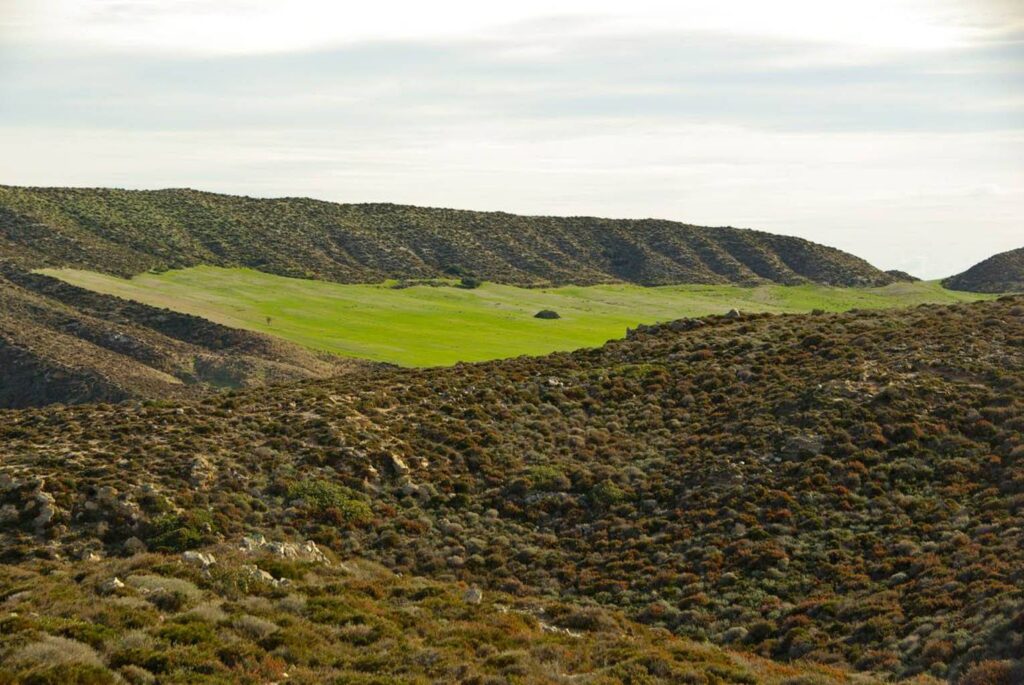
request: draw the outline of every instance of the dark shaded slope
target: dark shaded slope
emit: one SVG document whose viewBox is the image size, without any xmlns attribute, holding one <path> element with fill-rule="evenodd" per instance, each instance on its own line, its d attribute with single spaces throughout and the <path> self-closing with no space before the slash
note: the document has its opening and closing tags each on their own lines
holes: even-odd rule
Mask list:
<svg viewBox="0 0 1024 685">
<path fill-rule="evenodd" d="M 169 406 L 52 408 L 0 414 L 0 468 L 52 496 L 58 511 L 41 529 L 28 490 L 11 490 L 5 501 L 14 506 L 0 540 L 9 561 L 39 553 L 44 536 L 50 553 L 76 554 L 85 547 L 120 555 L 131 536 L 153 546 L 201 544 L 254 531 L 312 538 L 343 556 L 364 555 L 398 571 L 476 583 L 515 594 L 547 594 L 623 608 L 644 622 L 781 659 L 809 659 L 901 674 L 957 675 L 981 658 L 1019 658 L 1024 641 L 1024 297 L 993 302 L 826 315 L 709 317 L 646 328 L 600 349 L 431 370 L 386 370 L 374 378 L 348 378 L 238 393 Z M 96 507 L 94 494 L 102 485 L 116 485 L 118 500 Z"/>
<path fill-rule="evenodd" d="M 1024 292 L 1024 247 L 995 255 L 975 265 L 966 271 L 943 281 L 943 287 L 955 290 L 989 293 Z"/>
<path fill-rule="evenodd" d="M 369 365 L 318 354 L 264 335 L 231 329 L 198 318 L 89 292 L 52 279 L 0 267 L 0 407 L 23 407 L 57 402 L 66 403 L 117 401 L 135 397 L 156 398 L 193 397 L 213 388 L 254 386 L 268 383 L 325 377 Z"/>
<path fill-rule="evenodd" d="M 390 278 L 424 278 L 463 272 L 488 280 L 515 284 L 629 282 L 651 285 L 681 283 L 797 283 L 809 281 L 840 286 L 885 285 L 895 279 L 853 255 L 800 239 L 732 228 L 705 228 L 658 220 L 614 220 L 585 217 L 537 217 L 380 204 L 344 205 L 299 198 L 257 199 L 184 190 L 137 191 L 86 189 L 0 187 L 0 255 L 26 268 L 72 266 L 127 276 L 145 271 L 205 264 L 252 267 L 278 274 L 348 282 L 375 282 Z"/>
</svg>

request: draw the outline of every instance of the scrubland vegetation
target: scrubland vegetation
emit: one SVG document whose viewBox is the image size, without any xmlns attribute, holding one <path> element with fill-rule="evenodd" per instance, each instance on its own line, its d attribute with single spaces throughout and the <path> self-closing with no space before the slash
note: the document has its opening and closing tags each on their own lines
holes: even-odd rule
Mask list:
<svg viewBox="0 0 1024 685">
<path fill-rule="evenodd" d="M 75 683 L 347 683 L 579 683 L 610 685 L 617 683 L 765 683 L 769 685 L 869 684 L 880 682 L 816 664 L 783 665 L 740 652 L 723 650 L 672 636 L 668 631 L 640 626 L 605 608 L 567 604 L 548 598 L 529 598 L 395 574 L 365 560 L 314 560 L 262 550 L 252 553 L 226 544 L 192 556 L 152 554 L 71 566 L 46 561 L 0 569 L 0 583 L 5 589 L 0 606 L 0 683 Z"/>
<path fill-rule="evenodd" d="M 174 675 L 267 668 L 305 675 L 323 667 L 346 683 L 353 670 L 423 678 L 533 682 L 578 664 L 613 682 L 773 682 L 750 666 L 690 667 L 667 633 L 785 662 L 899 677 L 933 677 L 966 684 L 1018 682 L 1024 631 L 1024 297 L 991 302 L 809 315 L 734 314 L 646 327 L 598 349 L 425 370 L 403 369 L 224 394 L 193 402 L 161 401 L 35 409 L 0 414 L 0 545 L 4 566 L 5 668 L 29 668 L 61 638 L 82 643 L 83 668 L 131 668 Z M 365 559 L 402 574 L 356 598 L 325 570 L 313 582 L 282 561 L 228 563 L 185 573 L 176 555 L 188 550 L 218 550 L 255 534 L 296 544 L 312 539 L 336 564 Z M 517 634 L 548 635 L 533 619 L 492 611 L 492 602 L 535 602 L 562 617 L 545 623 L 583 634 L 571 655 L 553 632 L 559 668 Z M 388 607 L 415 576 L 441 591 L 443 599 Z M 646 625 L 622 653 L 599 632 L 624 619 Z M 126 584 L 109 600 L 95 601 L 96 588 L 114 574 Z M 251 600 L 235 572 L 271 585 Z M 485 600 L 465 608 L 457 595 L 475 584 Z M 432 672 L 429 664 L 464 663 L 471 670 Z M 14 606 L 21 592 L 43 603 L 25 611 Z M 804 674 L 789 682 L 827 682 L 828 676 Z M 509 636 L 492 621 L 521 621 Z M 285 603 L 289 582 L 306 598 Z M 160 589 L 158 576 L 190 583 Z"/>
</svg>

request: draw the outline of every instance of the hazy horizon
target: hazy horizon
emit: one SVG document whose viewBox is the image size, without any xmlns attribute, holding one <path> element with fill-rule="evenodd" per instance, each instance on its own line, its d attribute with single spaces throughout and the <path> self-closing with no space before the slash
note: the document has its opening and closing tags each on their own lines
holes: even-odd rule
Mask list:
<svg viewBox="0 0 1024 685">
<path fill-rule="evenodd" d="M 948 0 L 857 3 L 857 7 L 792 0 L 773 4 L 687 0 L 680 2 L 523 2 L 514 7 L 386 2 L 355 10 L 316 0 L 288 3 L 234 0 L 213 6 L 193 0 L 41 0 L 0 0 L 0 184 L 154 189 L 179 187 L 259 197 L 301 196 L 339 202 L 381 202 L 527 214 L 669 219 L 698 225 L 733 226 L 799 236 L 851 252 L 884 269 L 899 268 L 926 279 L 952 275 L 993 254 L 1024 245 L 1024 12 L 1016 2 Z"/>
</svg>

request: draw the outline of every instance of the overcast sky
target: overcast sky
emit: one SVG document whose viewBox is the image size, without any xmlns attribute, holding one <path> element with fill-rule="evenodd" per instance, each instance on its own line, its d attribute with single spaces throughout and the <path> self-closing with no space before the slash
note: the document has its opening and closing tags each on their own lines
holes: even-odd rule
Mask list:
<svg viewBox="0 0 1024 685">
<path fill-rule="evenodd" d="M 883 268 L 900 268 L 924 277 L 948 276 L 996 252 L 1024 245 L 1024 0 L 753 0 L 434 2 L 298 0 L 0 0 L 0 184 L 148 187 L 184 187 L 261 196 L 299 195 L 346 202 L 380 201 L 541 214 L 666 218 L 707 225 L 734 225 L 797 235 L 852 251 Z"/>
</svg>

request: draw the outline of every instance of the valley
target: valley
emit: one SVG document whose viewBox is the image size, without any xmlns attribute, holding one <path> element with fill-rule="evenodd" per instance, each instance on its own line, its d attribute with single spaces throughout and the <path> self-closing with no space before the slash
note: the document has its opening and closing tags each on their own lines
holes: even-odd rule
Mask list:
<svg viewBox="0 0 1024 685">
<path fill-rule="evenodd" d="M 203 266 L 180 270 L 136 275 L 130 279 L 73 269 L 45 269 L 39 272 L 86 289 L 200 317 L 228 326 L 269 334 L 314 349 L 345 356 L 409 366 L 434 366 L 594 347 L 624 336 L 627 328 L 685 317 L 723 314 L 730 310 L 777 313 L 886 308 L 931 303 L 955 303 L 995 297 L 947 290 L 933 282 L 898 283 L 876 288 L 840 288 L 811 284 L 792 286 L 684 285 L 645 287 L 628 284 L 527 288 L 486 282 L 472 289 L 458 287 L 458 280 L 435 281 L 432 285 L 402 284 L 344 284 L 282 277 L 251 270 Z M 556 311 L 561 318 L 550 322 L 533 317 L 542 308 Z"/>
</svg>

